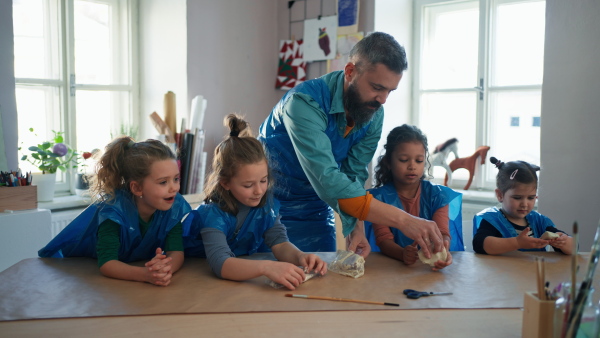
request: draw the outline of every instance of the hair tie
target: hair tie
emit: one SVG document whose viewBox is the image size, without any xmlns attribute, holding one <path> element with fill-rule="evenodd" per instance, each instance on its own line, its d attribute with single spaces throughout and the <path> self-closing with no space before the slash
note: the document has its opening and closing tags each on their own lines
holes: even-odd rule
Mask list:
<svg viewBox="0 0 600 338">
<path fill-rule="evenodd" d="M 513 180 L 517 173 L 518 173 L 518 169 L 515 169 L 510 176 L 510 180 Z"/>
<path fill-rule="evenodd" d="M 136 143 L 132 140 L 131 139 L 127 145 L 126 144 L 126 149 L 129 149 Z"/>
<path fill-rule="evenodd" d="M 493 164 L 494 164 L 497 169 L 501 169 L 504 164 L 502 161 L 494 157 L 490 158 L 490 160 Z"/>
<path fill-rule="evenodd" d="M 239 131 L 234 131 L 232 130 L 229 134 L 230 137 L 238 137 L 239 133 Z"/>
</svg>

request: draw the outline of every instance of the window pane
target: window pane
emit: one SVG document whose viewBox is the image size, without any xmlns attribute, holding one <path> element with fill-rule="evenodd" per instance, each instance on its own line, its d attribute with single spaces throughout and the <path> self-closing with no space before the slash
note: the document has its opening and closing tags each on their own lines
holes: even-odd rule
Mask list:
<svg viewBox="0 0 600 338">
<path fill-rule="evenodd" d="M 543 61 L 545 26 L 545 1 L 511 3 L 497 5 L 495 12 L 495 22 L 493 29 L 494 35 L 491 59 L 492 85 L 498 86 L 542 84 L 543 74 Z"/>
<path fill-rule="evenodd" d="M 120 34 L 125 34 L 127 30 L 119 30 L 118 6 L 113 4 L 117 2 L 105 3 L 79 0 L 74 2 L 75 64 L 76 82 L 82 84 L 127 84 L 129 74 L 126 66 L 128 48 L 120 45 L 121 41 L 127 41 L 126 36 L 121 38 Z"/>
<path fill-rule="evenodd" d="M 475 143 L 476 135 L 476 105 L 477 95 L 473 93 L 431 93 L 422 95 L 421 100 L 420 128 L 427 135 L 430 155 L 437 145 L 442 143 L 449 139 L 454 138 L 458 138 L 458 153 L 459 157 L 465 157 L 471 155 L 476 149 Z M 437 179 L 443 179 L 446 172 L 442 167 L 434 167 L 433 176 Z M 464 179 L 468 178 L 468 174 L 461 171 L 457 171 L 455 176 L 453 173 L 453 179 L 457 178 Z M 448 156 L 448 163 L 453 159 L 453 155 Z"/>
<path fill-rule="evenodd" d="M 526 92 L 506 92 L 494 93 L 490 95 L 490 117 L 491 140 L 489 156 L 493 156 L 503 161 L 522 160 L 538 165 L 540 164 L 540 130 L 539 123 L 541 111 L 541 91 L 528 91 Z M 495 177 L 497 173 L 494 166 L 490 165 L 488 171 L 489 177 Z"/>
<path fill-rule="evenodd" d="M 58 79 L 60 75 L 58 25 L 60 21 L 58 15 L 58 6 L 56 0 L 13 0 L 14 53 L 15 57 L 15 77 L 22 78 Z"/>
<path fill-rule="evenodd" d="M 76 127 L 77 133 L 77 149 L 81 151 L 90 151 L 95 148 L 103 149 L 114 137 L 121 135 L 121 129 L 128 131 L 132 129 L 130 114 L 129 92 L 90 91 L 78 90 L 76 94 L 76 99 L 77 123 Z M 129 135 L 135 138 L 136 135 Z"/>
<path fill-rule="evenodd" d="M 421 59 L 421 89 L 454 88 L 469 88 L 477 85 L 479 12 L 477 1 L 459 4 L 427 7 L 424 12 L 426 25 L 423 37 L 423 55 Z"/>
<path fill-rule="evenodd" d="M 59 89 L 55 87 L 35 86 L 22 86 L 16 85 L 16 99 L 18 115 L 19 134 L 19 146 L 22 148 L 20 156 L 28 152 L 28 148 L 48 140 L 53 136 L 52 130 L 62 131 L 59 123 L 60 119 L 60 106 Z M 20 162 L 21 169 L 25 171 L 40 171 L 27 162 Z M 35 133 L 29 132 L 29 128 L 33 128 Z"/>
</svg>

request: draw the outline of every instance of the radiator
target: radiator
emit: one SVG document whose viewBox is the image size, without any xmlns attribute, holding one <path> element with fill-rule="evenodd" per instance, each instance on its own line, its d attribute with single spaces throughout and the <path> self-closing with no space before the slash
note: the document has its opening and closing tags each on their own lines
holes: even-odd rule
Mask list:
<svg viewBox="0 0 600 338">
<path fill-rule="evenodd" d="M 83 209 L 74 209 L 76 210 L 71 210 L 55 212 L 51 212 L 51 230 L 50 228 L 52 239 L 65 228 L 74 218 L 80 214 Z"/>
</svg>

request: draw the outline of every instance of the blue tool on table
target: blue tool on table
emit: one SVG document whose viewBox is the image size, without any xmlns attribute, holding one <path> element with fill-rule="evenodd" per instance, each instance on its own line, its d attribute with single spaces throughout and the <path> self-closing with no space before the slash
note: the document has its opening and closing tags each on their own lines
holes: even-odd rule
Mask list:
<svg viewBox="0 0 600 338">
<path fill-rule="evenodd" d="M 413 299 L 417 299 L 423 297 L 433 296 L 438 295 L 451 295 L 454 293 L 450 292 L 433 292 L 419 291 L 411 289 L 406 289 L 402 292 L 407 296 L 407 298 Z"/>
</svg>

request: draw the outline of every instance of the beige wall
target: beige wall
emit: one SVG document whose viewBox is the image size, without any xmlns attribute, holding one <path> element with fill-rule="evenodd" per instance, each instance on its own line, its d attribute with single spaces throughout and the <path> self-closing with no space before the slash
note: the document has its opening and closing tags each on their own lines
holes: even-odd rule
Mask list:
<svg viewBox="0 0 600 338">
<path fill-rule="evenodd" d="M 600 182 L 598 175 L 600 164 L 600 69 L 597 58 L 600 54 L 600 1 L 592 0 L 565 1 L 560 0 L 546 0 L 546 34 L 544 68 L 544 82 L 542 90 L 541 159 L 539 195 L 539 211 L 552 219 L 558 228 L 571 233 L 573 221 L 578 221 L 580 232 L 580 250 L 589 252 L 600 216 L 599 200 Z"/>
<path fill-rule="evenodd" d="M 187 0 L 187 78 L 188 96 L 190 100 L 197 95 L 203 95 L 208 101 L 204 120 L 205 138 L 205 149 L 208 153 L 210 163 L 213 149 L 224 138 L 226 130 L 223 126 L 223 118 L 230 113 L 238 113 L 244 115 L 256 134 L 259 127 L 283 93 L 275 89 L 275 79 L 278 62 L 278 1 L 268 0 L 225 1 L 203 0 Z"/>
</svg>

